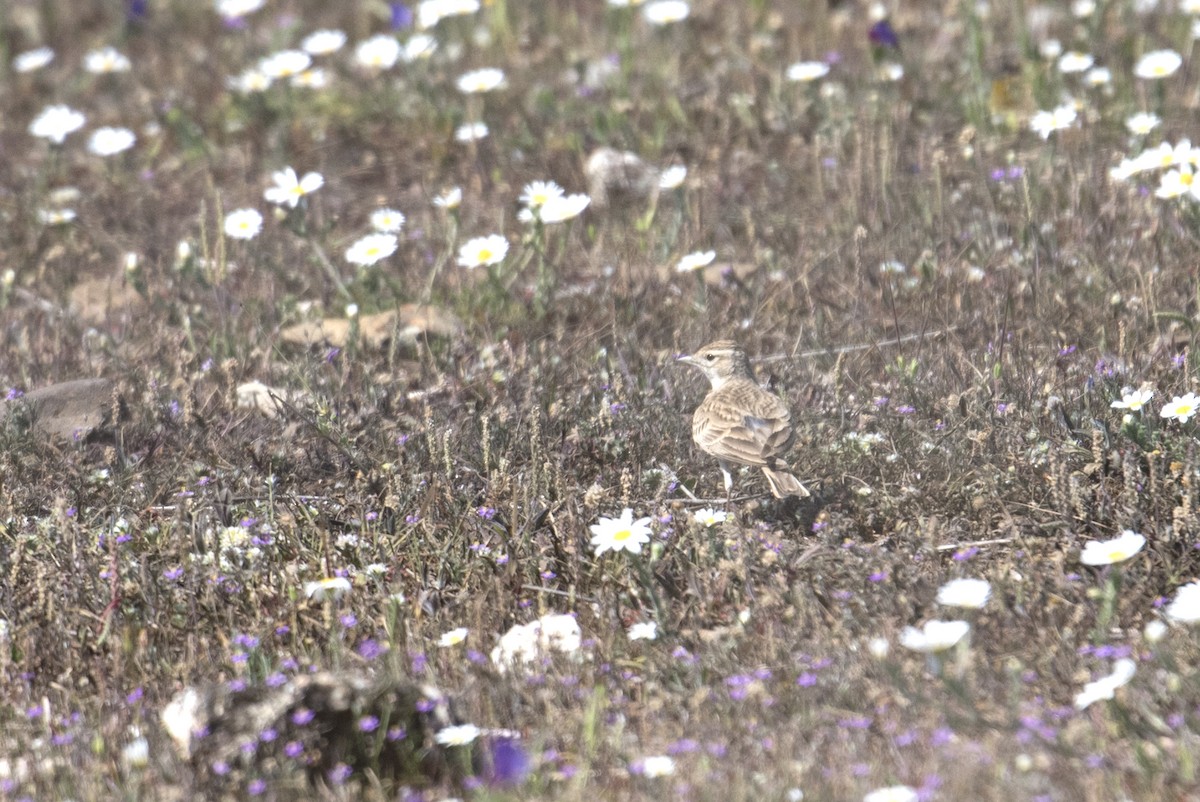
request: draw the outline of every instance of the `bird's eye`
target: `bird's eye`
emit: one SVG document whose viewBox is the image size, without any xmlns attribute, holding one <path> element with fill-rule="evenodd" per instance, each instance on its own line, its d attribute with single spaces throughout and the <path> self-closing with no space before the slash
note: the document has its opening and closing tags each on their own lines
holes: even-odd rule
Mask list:
<svg viewBox="0 0 1200 802">
<path fill-rule="evenodd" d="M 716 354 L 712 352 L 708 352 L 704 357 L 706 361 L 711 362 L 716 359 Z"/>
</svg>

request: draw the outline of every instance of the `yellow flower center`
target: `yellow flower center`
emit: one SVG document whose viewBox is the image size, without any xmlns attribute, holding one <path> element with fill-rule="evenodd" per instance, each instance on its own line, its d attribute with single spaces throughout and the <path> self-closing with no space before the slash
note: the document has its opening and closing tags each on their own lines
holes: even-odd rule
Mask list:
<svg viewBox="0 0 1200 802">
<path fill-rule="evenodd" d="M 631 538 L 633 533 L 630 529 L 622 529 L 614 532 L 613 537 L 614 541 L 622 542 Z"/>
</svg>

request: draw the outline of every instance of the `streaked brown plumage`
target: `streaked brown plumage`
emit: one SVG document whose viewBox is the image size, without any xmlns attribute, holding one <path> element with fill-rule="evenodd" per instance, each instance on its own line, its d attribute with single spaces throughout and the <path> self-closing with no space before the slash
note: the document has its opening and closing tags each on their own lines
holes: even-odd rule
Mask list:
<svg viewBox="0 0 1200 802">
<path fill-rule="evenodd" d="M 795 441 L 789 408 L 780 398 L 760 387 L 755 379 L 751 364 L 743 349 L 732 341 L 721 340 L 710 343 L 678 361 L 698 367 L 709 380 L 712 388 L 693 414 L 693 438 L 701 450 L 717 458 L 723 474 L 727 494 L 731 494 L 732 484 L 730 465 L 745 465 L 761 468 L 775 497 L 795 496 L 806 497 L 811 494 L 791 472 L 783 457 Z"/>
</svg>

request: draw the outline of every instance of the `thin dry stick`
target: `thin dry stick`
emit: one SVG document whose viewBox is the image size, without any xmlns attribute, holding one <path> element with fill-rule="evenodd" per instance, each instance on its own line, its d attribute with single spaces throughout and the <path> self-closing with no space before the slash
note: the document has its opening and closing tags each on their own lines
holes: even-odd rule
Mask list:
<svg viewBox="0 0 1200 802">
<path fill-rule="evenodd" d="M 801 352 L 795 355 L 775 354 L 757 358 L 754 362 L 771 362 L 789 359 L 841 354 L 893 346 L 926 338 L 943 336 L 957 330 L 957 326 L 936 331 L 907 335 L 882 342 L 844 346 L 837 348 L 818 349 Z"/>
<path fill-rule="evenodd" d="M 984 546 L 1007 544 L 1013 542 L 1014 538 L 1001 538 L 999 539 L 994 539 L 970 542 L 945 544 L 937 546 L 937 551 L 945 551 Z"/>
<path fill-rule="evenodd" d="M 531 585 L 521 585 L 521 590 L 550 594 L 568 598 L 572 598 L 589 603 L 598 603 L 599 600 L 595 598 L 578 594 L 573 592 L 569 592 L 543 586 Z"/>
<path fill-rule="evenodd" d="M 671 503 L 687 506 L 716 506 L 728 504 L 739 504 L 753 500 L 770 498 L 771 494 L 767 492 L 751 494 L 736 495 L 728 498 L 724 496 L 716 498 L 702 498 L 696 497 L 689 492 L 690 499 L 671 499 Z M 682 484 L 679 489 L 683 489 Z"/>
<path fill-rule="evenodd" d="M 723 504 L 727 502 L 739 503 L 766 496 L 770 494 L 749 494 L 727 498 L 723 497 L 716 499 L 702 499 L 693 494 L 679 479 L 676 473 L 664 463 L 660 463 L 660 467 L 669 482 L 673 482 L 677 485 L 676 489 L 686 495 L 688 499 L 674 499 L 672 503 L 693 504 L 698 505 L 703 504 L 708 505 Z"/>
<path fill-rule="evenodd" d="M 322 266 L 340 294 L 344 297 L 352 300 L 352 296 L 339 275 L 337 270 L 329 259 L 322 248 L 311 236 L 307 240 L 313 252 L 321 266 Z"/>
<path fill-rule="evenodd" d="M 660 469 L 664 474 L 669 482 L 673 482 L 677 485 L 677 489 L 679 489 L 693 501 L 698 501 L 697 497 L 681 482 L 676 472 L 665 463 L 660 463 Z"/>
</svg>

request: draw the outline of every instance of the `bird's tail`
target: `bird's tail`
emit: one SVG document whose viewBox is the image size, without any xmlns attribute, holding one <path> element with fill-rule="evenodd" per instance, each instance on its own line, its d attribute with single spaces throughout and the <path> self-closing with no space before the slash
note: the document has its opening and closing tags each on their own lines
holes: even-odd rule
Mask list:
<svg viewBox="0 0 1200 802">
<path fill-rule="evenodd" d="M 795 496 L 801 498 L 809 498 L 811 494 L 795 475 L 783 468 L 774 468 L 763 466 L 762 470 L 768 482 L 772 494 L 777 498 L 783 498 L 787 496 Z"/>
</svg>

